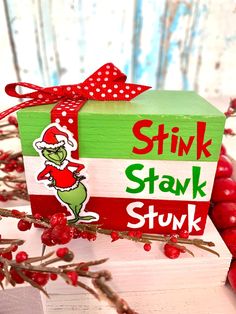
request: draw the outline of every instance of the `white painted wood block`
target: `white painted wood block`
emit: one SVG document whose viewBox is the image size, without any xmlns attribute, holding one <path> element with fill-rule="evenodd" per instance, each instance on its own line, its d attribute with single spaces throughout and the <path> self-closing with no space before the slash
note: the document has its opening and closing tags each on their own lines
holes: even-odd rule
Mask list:
<svg viewBox="0 0 236 314">
<path fill-rule="evenodd" d="M 213 241 L 216 245 L 216 251 L 220 254 L 220 258 L 207 252 L 197 249 L 192 249 L 195 255 L 194 258 L 186 254 L 182 254 L 181 258 L 175 260 L 171 260 L 165 257 L 161 250 L 162 244 L 154 243 L 150 252 L 145 252 L 140 244 L 133 243 L 125 240 L 121 240 L 111 243 L 110 238 L 106 236 L 99 235 L 95 242 L 90 242 L 86 240 L 78 239 L 71 242 L 70 247 L 74 252 L 76 256 L 75 260 L 84 261 L 109 257 L 108 263 L 97 267 L 101 269 L 106 269 L 112 272 L 113 278 L 111 285 L 116 291 L 121 292 L 124 297 L 139 308 L 143 308 L 141 313 L 148 313 L 152 306 L 149 302 L 154 302 L 158 310 L 158 302 L 155 303 L 155 294 L 161 297 L 164 295 L 166 299 L 170 298 L 170 289 L 183 293 L 184 289 L 194 289 L 199 288 L 198 290 L 209 288 L 212 292 L 214 296 L 215 290 L 224 285 L 231 258 L 231 256 L 223 241 L 210 220 L 208 219 L 205 233 L 203 239 Z M 60 280 L 48 283 L 47 290 L 52 297 L 50 300 L 43 299 L 43 304 L 47 309 L 46 313 L 61 313 L 65 314 L 74 313 L 116 313 L 106 305 L 99 303 L 80 288 L 68 286 Z M 19 237 L 25 239 L 26 243 L 20 248 L 26 250 L 33 256 L 40 255 L 42 248 L 40 238 L 41 231 L 36 229 L 19 233 L 15 226 L 17 222 L 15 219 L 4 219 L 0 222 L 1 226 L 1 232 L 6 237 Z M 40 309 L 43 307 L 40 303 L 35 303 L 35 308 Z M 18 209 L 29 211 L 29 207 L 23 207 Z M 143 300 L 140 304 L 135 301 L 135 298 Z M 22 306 L 18 299 L 18 301 L 19 310 Z M 16 293 L 14 287 L 12 294 Z M 22 313 L 17 311 L 15 307 L 15 313 Z M 49 251 L 56 248 L 48 248 Z M 19 286 L 19 290 L 24 288 Z"/>
<path fill-rule="evenodd" d="M 112 286 L 118 291 L 146 291 L 165 290 L 171 288 L 175 289 L 203 287 L 214 287 L 224 285 L 231 259 L 231 255 L 225 245 L 212 223 L 210 219 L 207 219 L 206 231 L 203 237 L 206 240 L 213 241 L 216 245 L 215 250 L 221 255 L 219 257 L 199 249 L 190 247 L 195 254 L 194 258 L 187 254 L 183 254 L 176 260 L 172 260 L 165 257 L 162 251 L 163 244 L 159 243 L 153 243 L 151 252 L 144 251 L 141 243 L 132 243 L 125 240 L 121 240 L 111 243 L 110 239 L 106 236 L 99 236 L 95 242 L 90 242 L 78 239 L 71 243 L 71 248 L 76 255 L 77 259 L 82 259 L 84 261 L 94 259 L 99 259 L 109 257 L 108 263 L 100 267 L 106 268 L 112 272 L 113 276 Z M 65 287 L 52 282 L 48 287 L 49 291 L 58 291 L 65 292 Z"/>
<path fill-rule="evenodd" d="M 169 290 L 159 291 L 143 291 L 139 292 L 129 291 L 120 293 L 121 297 L 128 301 L 131 307 L 140 314 L 180 314 L 184 313 L 189 314 L 235 314 L 236 306 L 236 298 L 232 291 L 227 287 L 202 288 L 190 289 L 185 289 L 175 290 L 170 287 Z M 78 293 L 75 291 L 62 296 L 58 294 L 53 294 L 49 300 L 46 300 L 47 314 L 114 314 L 118 312 L 111 308 L 105 303 L 99 303 L 91 296 L 85 293 Z"/>
<path fill-rule="evenodd" d="M 104 197 L 137 198 L 147 199 L 178 200 L 193 200 L 193 196 L 192 167 L 200 167 L 201 171 L 200 176 L 200 182 L 206 181 L 206 185 L 204 189 L 205 196 L 198 195 L 193 201 L 209 201 L 212 189 L 214 178 L 211 174 L 215 172 L 217 162 L 178 161 L 145 160 L 92 158 L 80 158 L 81 163 L 85 165 L 86 173 L 86 184 L 89 188 L 90 196 Z M 48 185 L 48 181 L 37 181 L 37 174 L 45 167 L 41 157 L 29 156 L 24 156 L 24 162 L 28 187 L 28 191 L 30 195 L 54 195 L 54 189 L 49 190 Z M 155 168 L 155 174 L 160 176 L 155 185 L 155 191 L 150 195 L 148 185 L 142 192 L 136 193 L 127 193 L 126 188 L 134 189 L 137 188 L 137 182 L 131 182 L 125 174 L 126 168 L 134 164 L 141 164 L 145 167 L 139 171 L 134 171 L 134 175 L 143 179 L 149 176 L 149 168 Z M 177 195 L 169 192 L 163 192 L 158 188 L 158 184 L 163 181 L 162 176 L 169 175 L 180 180 L 182 186 L 187 178 L 191 178 L 184 194 Z M 106 179 L 104 183 L 104 173 L 106 173 Z"/>
<path fill-rule="evenodd" d="M 75 260 L 84 261 L 109 257 L 108 262 L 98 268 L 105 268 L 111 271 L 113 275 L 113 286 L 120 291 L 135 291 L 140 289 L 136 282 L 142 282 L 142 291 L 148 291 L 161 289 L 163 290 L 167 289 L 171 286 L 173 289 L 190 287 L 208 287 L 224 285 L 227 273 L 231 259 L 231 255 L 209 217 L 207 220 L 205 233 L 201 238 L 215 243 L 215 250 L 220 254 L 220 258 L 208 252 L 189 246 L 195 255 L 194 259 L 190 254 L 181 254 L 181 257 L 176 260 L 167 259 L 162 251 L 163 244 L 158 242 L 153 243 L 151 252 L 144 251 L 141 243 L 136 243 L 126 240 L 121 240 L 111 243 L 111 239 L 107 236 L 99 235 L 95 242 L 91 242 L 81 239 L 71 241 L 69 246 L 75 254 Z M 33 228 L 29 231 L 19 233 L 16 227 L 17 221 L 11 218 L 1 220 L 1 232 L 6 237 L 19 237 L 26 240 L 25 244 L 20 248 L 29 252 L 33 256 L 40 255 L 42 247 L 40 238 L 41 230 Z M 64 291 L 68 289 L 68 286 L 62 285 L 58 285 L 58 281 L 55 283 L 52 282 L 49 286 Z M 28 212 L 29 206 L 21 208 Z M 55 250 L 55 247 L 51 248 L 47 248 L 47 251 Z"/>
</svg>

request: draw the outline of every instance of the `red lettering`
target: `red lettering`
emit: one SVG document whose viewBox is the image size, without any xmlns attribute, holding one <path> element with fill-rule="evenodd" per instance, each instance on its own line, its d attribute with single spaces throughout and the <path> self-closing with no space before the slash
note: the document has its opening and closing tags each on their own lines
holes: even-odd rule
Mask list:
<svg viewBox="0 0 236 314">
<path fill-rule="evenodd" d="M 164 140 L 169 137 L 169 133 L 165 133 L 164 130 L 164 124 L 160 124 L 158 127 L 158 135 L 153 137 L 153 141 L 158 141 L 158 155 L 162 154 L 163 152 L 163 148 Z"/>
<path fill-rule="evenodd" d="M 157 149 L 157 154 L 159 155 L 163 154 L 163 151 L 167 149 L 172 153 L 176 153 L 179 156 L 188 155 L 193 145 L 194 139 L 196 144 L 194 148 L 196 147 L 196 154 L 197 160 L 201 159 L 202 155 L 203 155 L 207 158 L 211 156 L 211 152 L 209 151 L 209 147 L 212 143 L 212 139 L 205 139 L 206 126 L 206 122 L 197 121 L 197 134 L 188 136 L 186 140 L 177 134 L 179 131 L 179 127 L 172 127 L 171 132 L 173 133 L 165 132 L 165 124 L 158 124 L 157 135 L 150 137 L 142 133 L 145 131 L 141 129 L 146 128 L 150 128 L 153 124 L 152 120 L 145 119 L 136 122 L 133 127 L 133 135 L 140 141 L 145 143 L 145 147 L 139 148 L 134 145 L 132 152 L 136 154 L 147 154 L 151 152 L 154 146 L 154 142 L 156 141 L 158 146 Z M 152 130 L 146 130 L 146 134 L 150 134 Z M 170 137 L 170 141 L 164 141 Z"/>
<path fill-rule="evenodd" d="M 211 155 L 212 154 L 208 151 L 207 146 L 211 145 L 212 143 L 212 139 L 209 140 L 204 143 L 204 138 L 206 127 L 206 122 L 197 122 L 197 159 L 198 161 L 201 157 L 202 153 L 207 157 L 210 157 Z"/>
<path fill-rule="evenodd" d="M 178 136 L 174 134 L 172 134 L 171 141 L 171 152 L 174 153 L 176 152 L 177 148 L 178 140 Z M 179 128 L 177 127 L 173 127 L 172 130 L 173 133 L 177 133 L 179 130 Z"/>
<path fill-rule="evenodd" d="M 182 138 L 181 136 L 180 138 L 178 152 L 178 156 L 183 156 L 183 153 L 188 154 L 193 142 L 193 141 L 195 137 L 196 136 L 190 136 L 188 141 L 187 144 L 186 144 Z"/>
<path fill-rule="evenodd" d="M 134 147 L 133 148 L 132 152 L 136 154 L 145 154 L 149 153 L 152 149 L 153 147 L 153 143 L 152 139 L 142 133 L 141 134 L 141 129 L 144 128 L 148 128 L 152 126 L 153 122 L 150 120 L 139 120 L 141 121 L 137 121 L 133 127 L 132 131 L 133 131 L 134 136 L 139 140 L 144 142 L 147 144 L 144 148 L 140 148 Z"/>
</svg>

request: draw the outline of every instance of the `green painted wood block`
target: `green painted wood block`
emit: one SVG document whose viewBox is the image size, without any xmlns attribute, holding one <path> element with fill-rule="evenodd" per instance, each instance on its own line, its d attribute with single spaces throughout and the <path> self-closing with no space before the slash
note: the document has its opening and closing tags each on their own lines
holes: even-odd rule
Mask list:
<svg viewBox="0 0 236 314">
<path fill-rule="evenodd" d="M 129 102 L 121 101 L 88 101 L 79 113 L 79 139 L 80 149 L 79 153 L 81 158 L 141 159 L 162 160 L 217 161 L 221 144 L 225 120 L 225 116 L 213 106 L 194 92 L 182 91 L 156 91 L 152 90 L 144 93 Z M 19 129 L 21 138 L 23 152 L 24 156 L 37 156 L 38 154 L 34 149 L 32 144 L 35 139 L 40 137 L 43 130 L 50 122 L 50 112 L 54 105 L 43 105 L 23 109 L 18 112 Z M 200 155 L 197 151 L 201 150 Z"/>
</svg>

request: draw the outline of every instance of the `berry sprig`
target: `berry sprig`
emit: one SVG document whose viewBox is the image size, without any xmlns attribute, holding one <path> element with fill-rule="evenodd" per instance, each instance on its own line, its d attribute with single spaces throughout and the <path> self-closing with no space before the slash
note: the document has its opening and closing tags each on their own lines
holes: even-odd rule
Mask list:
<svg viewBox="0 0 236 314">
<path fill-rule="evenodd" d="M 231 99 L 229 103 L 228 107 L 225 113 L 224 113 L 226 117 L 226 118 L 231 117 L 235 117 L 236 115 L 236 98 L 232 99 Z"/>
<path fill-rule="evenodd" d="M 2 189 L 0 192 L 0 202 L 5 202 L 10 200 L 14 200 L 21 199 L 28 200 L 29 198 L 27 193 L 26 184 L 25 180 L 18 178 L 11 173 L 17 173 L 17 175 L 22 175 L 24 171 L 23 161 L 23 157 L 21 152 L 14 153 L 10 151 L 5 151 L 0 148 L 0 170 L 7 175 L 0 178 Z M 13 116 L 9 116 L 7 122 L 0 123 L 0 140 L 5 140 L 7 139 L 19 137 L 18 126 L 17 119 Z"/>
<path fill-rule="evenodd" d="M 14 239 L 4 239 L 0 238 L 0 246 L 7 245 L 6 247 L 0 247 L 0 285 L 3 289 L 8 282 L 14 287 L 25 282 L 40 290 L 48 297 L 47 293 L 43 288 L 50 280 L 54 281 L 61 277 L 67 284 L 84 289 L 91 294 L 97 299 L 101 299 L 100 294 L 106 297 L 113 305 L 116 309 L 118 313 L 135 314 L 136 312 L 130 308 L 127 302 L 120 298 L 118 294 L 110 288 L 106 282 L 111 281 L 111 274 L 106 270 L 93 271 L 89 268 L 105 263 L 107 259 L 98 260 L 86 262 L 78 262 L 70 263 L 74 258 L 74 254 L 67 247 L 63 247 L 56 250 L 56 252 L 51 252 L 43 256 L 35 257 L 29 257 L 28 253 L 24 251 L 17 251 L 19 246 L 23 244 L 24 240 Z M 81 281 L 82 278 L 90 278 L 93 288 Z M 52 265 L 59 262 L 65 262 L 56 267 Z M 15 252 L 15 258 L 12 257 Z"/>
<path fill-rule="evenodd" d="M 3 172 L 8 173 L 4 176 L 0 178 L 0 182 L 4 187 L 0 192 L 0 200 L 1 202 L 5 202 L 11 200 L 15 200 L 20 199 L 29 200 L 29 197 L 27 191 L 26 185 L 26 181 L 25 180 L 13 175 L 8 175 L 9 172 L 11 172 L 15 170 L 19 173 L 24 171 L 23 165 L 22 161 L 18 163 L 13 159 L 8 162 L 10 163 L 3 162 L 1 159 L 1 149 L 0 152 L 0 168 Z M 1 167 L 2 164 L 4 164 L 4 167 Z M 13 155 L 17 155 L 19 154 L 15 154 Z"/>
<path fill-rule="evenodd" d="M 15 171 L 19 173 L 23 173 L 24 172 L 23 159 L 22 153 L 19 152 L 19 153 L 6 152 L 2 150 L 0 150 L 0 170 L 6 173 L 12 172 Z"/>
<path fill-rule="evenodd" d="M 57 213 L 53 215 L 48 219 L 44 218 L 37 214 L 33 216 L 17 210 L 11 210 L 0 208 L 0 216 L 5 217 L 12 217 L 18 219 L 18 229 L 21 231 L 26 231 L 30 229 L 33 224 L 44 228 L 41 237 L 42 243 L 47 246 L 62 245 L 69 243 L 73 239 L 82 238 L 91 241 L 96 240 L 97 234 L 103 234 L 109 236 L 112 242 L 116 241 L 120 239 L 125 239 L 131 241 L 143 243 L 143 247 L 145 251 L 150 251 L 152 242 L 155 241 L 170 245 L 168 252 L 170 252 L 170 248 L 178 249 L 182 253 L 188 253 L 194 256 L 192 252 L 183 245 L 184 244 L 191 245 L 219 256 L 217 252 L 211 249 L 215 244 L 210 241 L 205 241 L 198 238 L 190 239 L 188 238 L 189 234 L 186 230 L 180 230 L 178 234 L 174 235 L 154 235 L 142 233 L 139 231 L 116 231 L 102 228 L 98 225 L 86 224 L 81 223 L 73 224 L 68 222 L 64 213 Z M 164 246 L 164 252 L 168 258 L 173 258 L 167 251 Z"/>
<path fill-rule="evenodd" d="M 211 219 L 220 233 L 225 243 L 230 251 L 232 255 L 232 263 L 228 275 L 228 279 L 233 289 L 236 291 L 236 269 L 235 265 L 236 257 L 236 181 L 232 178 L 233 170 L 233 166 L 231 160 L 227 156 L 227 152 L 223 144 L 221 148 L 221 153 L 218 161 L 212 195 L 211 199 L 212 203 L 210 214 Z M 236 98 L 233 103 L 234 105 L 234 109 L 236 109 Z"/>
</svg>

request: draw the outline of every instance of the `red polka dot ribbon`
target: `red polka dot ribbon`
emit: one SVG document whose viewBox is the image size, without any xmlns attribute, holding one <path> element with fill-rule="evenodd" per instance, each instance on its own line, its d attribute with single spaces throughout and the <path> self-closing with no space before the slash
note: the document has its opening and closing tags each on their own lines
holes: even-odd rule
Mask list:
<svg viewBox="0 0 236 314">
<path fill-rule="evenodd" d="M 49 87 L 44 88 L 39 86 L 24 82 L 8 84 L 5 89 L 6 93 L 10 96 L 20 98 L 29 98 L 31 99 L 10 108 L 0 113 L 0 120 L 12 113 L 20 109 L 28 107 L 48 104 L 57 103 L 51 111 L 51 121 L 59 123 L 59 124 L 73 133 L 75 139 L 78 143 L 78 113 L 79 111 L 87 100 L 110 101 L 121 101 L 125 100 L 128 101 L 150 88 L 150 87 L 142 85 L 126 83 L 126 75 L 111 63 L 107 63 L 101 67 L 83 82 L 78 84 L 70 85 L 65 85 Z M 21 94 L 16 91 L 17 86 L 33 89 L 35 91 L 23 94 Z M 78 152 L 76 152 L 73 157 L 78 159 Z"/>
</svg>

